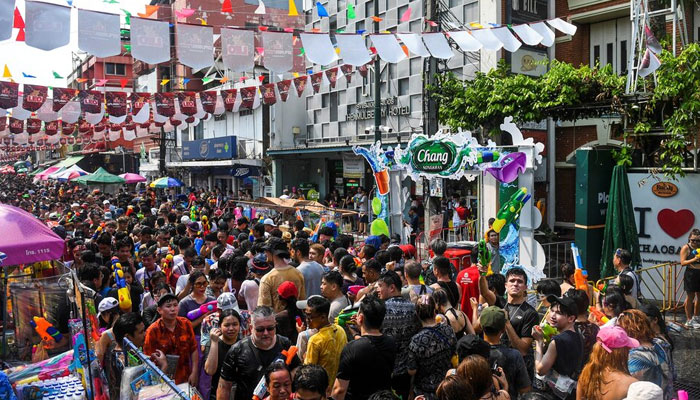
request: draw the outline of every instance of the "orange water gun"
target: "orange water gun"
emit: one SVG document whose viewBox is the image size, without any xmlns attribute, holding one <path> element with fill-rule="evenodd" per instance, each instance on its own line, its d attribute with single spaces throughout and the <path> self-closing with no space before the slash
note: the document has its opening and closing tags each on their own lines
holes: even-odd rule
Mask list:
<svg viewBox="0 0 700 400">
<path fill-rule="evenodd" d="M 597 325 L 601 326 L 608 322 L 609 318 L 600 310 L 593 306 L 589 306 L 589 312 L 595 319 Z"/>
<path fill-rule="evenodd" d="M 58 343 L 62 338 L 62 334 L 49 322 L 45 318 L 41 317 L 34 316 L 32 321 L 30 321 L 30 325 L 35 329 L 37 333 L 41 336 L 42 340 L 47 341 L 53 340 Z"/>
</svg>

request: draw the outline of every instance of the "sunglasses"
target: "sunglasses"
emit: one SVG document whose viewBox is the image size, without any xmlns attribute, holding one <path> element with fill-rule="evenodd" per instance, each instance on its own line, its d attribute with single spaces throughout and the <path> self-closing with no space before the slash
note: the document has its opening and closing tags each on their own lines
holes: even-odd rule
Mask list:
<svg viewBox="0 0 700 400">
<path fill-rule="evenodd" d="M 204 287 L 208 286 L 208 282 L 204 281 L 206 282 L 197 282 L 193 285 L 196 287 Z"/>
<path fill-rule="evenodd" d="M 271 332 L 275 331 L 276 330 L 276 326 L 271 326 L 267 327 L 256 327 L 255 330 L 256 332 L 261 333 L 266 331 Z"/>
</svg>

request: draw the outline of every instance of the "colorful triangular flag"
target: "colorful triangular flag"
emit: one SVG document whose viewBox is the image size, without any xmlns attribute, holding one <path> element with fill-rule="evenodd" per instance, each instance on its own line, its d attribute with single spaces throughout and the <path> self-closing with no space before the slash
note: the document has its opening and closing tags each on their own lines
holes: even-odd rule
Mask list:
<svg viewBox="0 0 700 400">
<path fill-rule="evenodd" d="M 255 14 L 259 14 L 263 15 L 266 14 L 266 8 L 264 3 L 263 0 L 259 0 L 259 4 L 255 11 L 254 12 Z"/>
<path fill-rule="evenodd" d="M 317 12 L 319 17 L 329 17 L 329 15 L 327 11 L 323 5 L 319 2 L 316 3 L 317 8 Z"/>
<path fill-rule="evenodd" d="M 159 6 L 155 5 L 145 5 L 145 13 L 138 13 L 138 16 L 144 18 L 148 18 L 158 10 Z"/>
<path fill-rule="evenodd" d="M 412 11 L 411 7 L 408 7 L 402 15 L 400 19 L 400 22 L 405 22 L 410 20 L 411 15 Z"/>
<path fill-rule="evenodd" d="M 288 5 L 289 11 L 288 16 L 297 16 L 299 15 L 296 7 L 295 0 L 289 0 L 289 7 Z"/>
<path fill-rule="evenodd" d="M 162 79 L 160 84 L 161 86 L 165 86 L 169 81 L 170 83 L 170 79 L 164 79 L 166 78 Z"/>
<path fill-rule="evenodd" d="M 229 79 L 229 78 L 225 76 L 223 77 L 218 81 L 223 84 L 224 83 L 228 81 Z"/>
<path fill-rule="evenodd" d="M 224 0 L 222 4 L 221 12 L 224 13 L 232 13 L 232 7 L 231 0 Z"/>
<path fill-rule="evenodd" d="M 108 81 L 108 79 L 99 79 L 95 84 L 95 86 L 100 87 L 104 86 Z"/>
<path fill-rule="evenodd" d="M 52 71 L 53 77 L 56 79 L 62 79 L 64 78 L 55 71 Z"/>
<path fill-rule="evenodd" d="M 125 88 L 128 82 L 129 81 L 125 78 L 121 78 L 123 79 L 120 79 L 120 86 L 122 89 Z"/>
<path fill-rule="evenodd" d="M 356 17 L 355 7 L 353 3 L 347 3 L 347 17 L 349 20 L 357 18 Z"/>
<path fill-rule="evenodd" d="M 383 19 L 380 17 L 376 16 L 372 16 L 371 19 L 375 22 L 381 22 Z"/>
<path fill-rule="evenodd" d="M 18 34 L 16 38 L 16 41 L 25 41 L 25 33 L 24 28 L 20 28 L 18 32 Z"/>
<path fill-rule="evenodd" d="M 184 8 L 180 10 L 175 12 L 178 19 L 183 18 L 187 18 L 191 16 L 195 13 L 195 10 L 194 9 Z"/>
<path fill-rule="evenodd" d="M 25 28 L 25 23 L 17 7 L 15 7 L 14 13 L 13 28 L 17 28 L 22 29 L 20 28 Z"/>
<path fill-rule="evenodd" d="M 23 77 L 26 78 L 36 78 L 36 76 L 31 75 L 24 72 L 22 72 Z"/>
<path fill-rule="evenodd" d="M 9 68 L 6 63 L 4 67 L 4 69 L 3 76 L 1 77 L 6 78 L 12 78 L 12 76 L 10 72 Z"/>
<path fill-rule="evenodd" d="M 130 12 L 124 9 L 119 9 L 124 12 L 125 16 L 125 23 L 126 25 L 130 25 L 130 19 L 132 15 Z"/>
<path fill-rule="evenodd" d="M 206 84 L 212 81 L 213 78 L 208 77 L 204 77 L 203 79 L 202 77 L 202 83 L 205 84 Z"/>
</svg>

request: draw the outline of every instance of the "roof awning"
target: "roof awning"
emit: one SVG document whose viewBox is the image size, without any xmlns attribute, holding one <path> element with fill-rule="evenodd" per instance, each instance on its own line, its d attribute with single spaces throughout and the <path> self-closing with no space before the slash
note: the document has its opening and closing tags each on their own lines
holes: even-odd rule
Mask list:
<svg viewBox="0 0 700 400">
<path fill-rule="evenodd" d="M 55 165 L 57 167 L 62 167 L 67 168 L 73 166 L 84 158 L 84 156 L 72 156 L 67 158 Z"/>
</svg>

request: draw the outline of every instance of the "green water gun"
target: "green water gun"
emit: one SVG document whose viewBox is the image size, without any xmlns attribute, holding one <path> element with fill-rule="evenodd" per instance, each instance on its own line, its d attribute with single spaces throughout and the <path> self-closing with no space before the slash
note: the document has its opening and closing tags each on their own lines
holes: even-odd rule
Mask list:
<svg viewBox="0 0 700 400">
<path fill-rule="evenodd" d="M 559 333 L 557 329 L 546 322 L 544 322 L 539 326 L 538 327 L 539 329 L 542 333 L 545 341 L 550 341 L 553 336 L 558 334 Z"/>
<path fill-rule="evenodd" d="M 491 253 L 488 248 L 486 244 L 486 239 L 481 239 L 477 245 L 477 251 L 478 259 L 479 263 L 483 266 L 489 266 L 491 262 Z"/>
<path fill-rule="evenodd" d="M 347 308 L 341 311 L 339 315 L 336 317 L 335 322 L 338 326 L 344 327 L 350 324 L 355 324 L 351 320 L 357 313 L 359 310 L 359 305 L 351 308 Z"/>
</svg>

